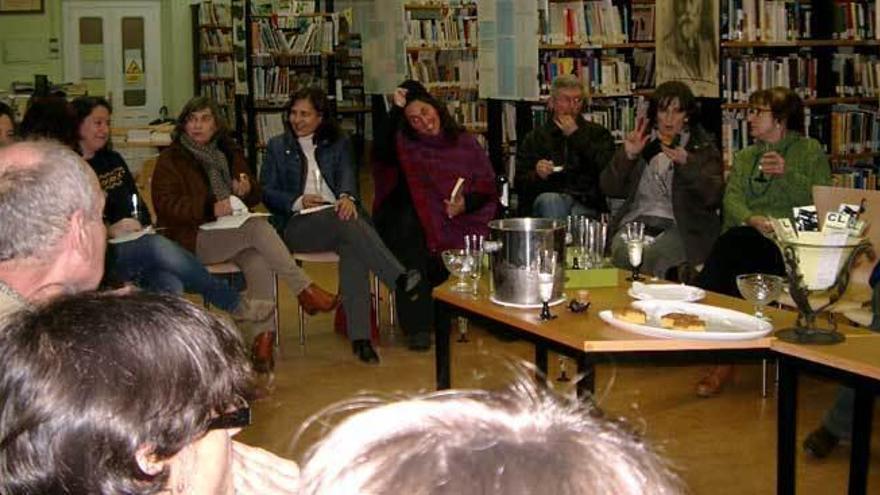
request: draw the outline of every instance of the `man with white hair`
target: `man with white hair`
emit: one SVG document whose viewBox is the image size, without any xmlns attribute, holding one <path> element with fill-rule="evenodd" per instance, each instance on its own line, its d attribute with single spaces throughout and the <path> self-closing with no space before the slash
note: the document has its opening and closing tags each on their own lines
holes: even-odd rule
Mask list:
<svg viewBox="0 0 880 495">
<path fill-rule="evenodd" d="M 102 217 L 104 197 L 97 179 L 90 166 L 68 147 L 52 141 L 27 141 L 0 148 L 0 317 L 32 304 L 39 303 L 60 295 L 96 289 L 102 277 L 106 244 L 106 232 Z"/>
</svg>

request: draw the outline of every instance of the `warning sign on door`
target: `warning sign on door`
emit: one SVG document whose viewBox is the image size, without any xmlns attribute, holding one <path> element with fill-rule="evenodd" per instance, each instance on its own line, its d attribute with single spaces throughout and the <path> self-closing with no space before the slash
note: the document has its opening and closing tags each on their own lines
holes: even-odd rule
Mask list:
<svg viewBox="0 0 880 495">
<path fill-rule="evenodd" d="M 142 52 L 138 49 L 129 49 L 125 51 L 125 60 L 124 73 L 126 85 L 133 86 L 139 86 L 143 84 L 144 70 Z"/>
</svg>

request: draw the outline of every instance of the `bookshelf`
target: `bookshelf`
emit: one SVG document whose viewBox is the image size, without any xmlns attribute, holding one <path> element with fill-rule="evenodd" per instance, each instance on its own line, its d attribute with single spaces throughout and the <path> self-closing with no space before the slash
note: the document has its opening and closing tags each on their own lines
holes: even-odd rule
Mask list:
<svg viewBox="0 0 880 495">
<path fill-rule="evenodd" d="M 232 32 L 233 28 L 232 9 L 229 1 L 211 0 L 191 5 L 193 42 L 194 92 L 198 95 L 209 96 L 217 102 L 223 115 L 231 129 L 237 129 L 235 86 L 234 71 L 235 67 Z"/>
<path fill-rule="evenodd" d="M 409 2 L 403 4 L 407 77 L 419 81 L 436 97 L 445 102 L 452 116 L 470 132 L 483 133 L 487 127 L 487 111 L 486 102 L 478 97 L 478 38 L 477 3 L 471 0 L 445 0 L 426 2 Z"/>
</svg>

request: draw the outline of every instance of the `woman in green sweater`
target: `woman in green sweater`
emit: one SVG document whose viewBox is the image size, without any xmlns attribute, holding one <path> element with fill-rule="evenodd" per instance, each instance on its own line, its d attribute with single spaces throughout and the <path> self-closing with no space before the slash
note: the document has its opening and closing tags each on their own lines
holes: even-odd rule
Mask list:
<svg viewBox="0 0 880 495">
<path fill-rule="evenodd" d="M 756 142 L 737 153 L 728 179 L 723 202 L 723 233 L 716 242 L 697 280 L 697 285 L 705 289 L 737 297 L 741 296 L 736 285 L 736 275 L 753 272 L 785 275 L 785 267 L 781 254 L 774 242 L 765 236 L 773 232 L 769 218 L 791 218 L 794 207 L 812 205 L 812 186 L 831 184 L 831 173 L 829 161 L 819 141 L 802 135 L 804 118 L 803 103 L 796 93 L 783 87 L 755 91 L 749 98 L 748 121 L 750 133 Z M 732 373 L 732 366 L 724 365 L 716 367 L 697 384 L 697 396 L 706 397 L 718 394 Z"/>
</svg>

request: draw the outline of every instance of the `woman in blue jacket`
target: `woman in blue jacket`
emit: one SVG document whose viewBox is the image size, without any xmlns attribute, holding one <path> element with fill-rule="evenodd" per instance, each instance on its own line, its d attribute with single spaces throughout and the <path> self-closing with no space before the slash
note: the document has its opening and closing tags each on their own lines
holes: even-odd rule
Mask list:
<svg viewBox="0 0 880 495">
<path fill-rule="evenodd" d="M 352 341 L 352 350 L 362 362 L 378 363 L 379 359 L 370 342 L 369 273 L 373 272 L 389 287 L 411 293 L 419 282 L 418 271 L 407 272 L 385 246 L 371 225 L 362 218 L 358 207 L 357 178 L 349 140 L 328 112 L 328 102 L 324 92 L 317 88 L 303 88 L 293 94 L 285 107 L 284 133 L 270 139 L 260 176 L 264 203 L 274 215 L 273 221 L 282 230 L 284 240 L 293 252 L 335 251 L 339 256 L 340 290 L 349 323 L 349 337 Z"/>
</svg>

